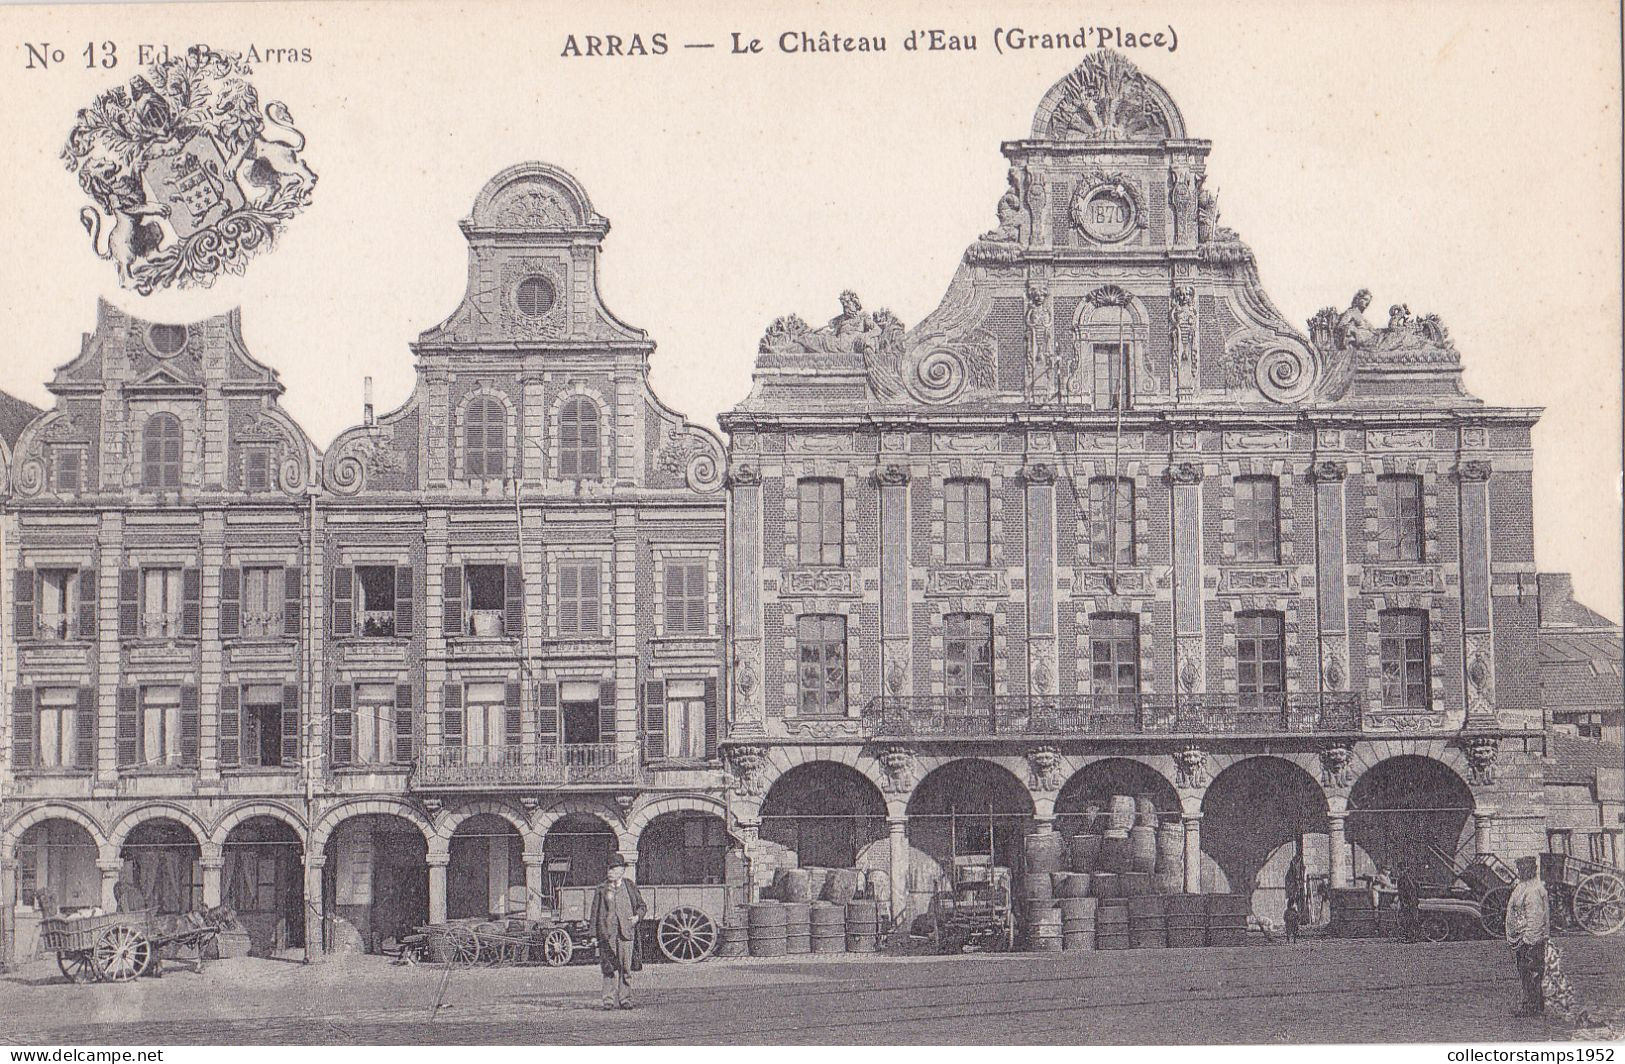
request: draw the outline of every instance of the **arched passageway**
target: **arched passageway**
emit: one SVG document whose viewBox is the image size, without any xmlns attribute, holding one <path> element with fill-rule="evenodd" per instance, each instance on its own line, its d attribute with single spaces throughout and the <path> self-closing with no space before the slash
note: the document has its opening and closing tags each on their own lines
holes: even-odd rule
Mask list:
<svg viewBox="0 0 1625 1064">
<path fill-rule="evenodd" d="M 730 841 L 723 818 L 715 813 L 686 810 L 663 814 L 650 821 L 640 834 L 638 847 L 637 880 L 643 884 L 714 884 L 724 882 Z"/>
<path fill-rule="evenodd" d="M 270 957 L 283 949 L 302 948 L 305 941 L 303 844 L 296 830 L 286 822 L 271 816 L 254 816 L 236 825 L 228 834 L 222 846 L 221 902 L 235 911 L 239 922 L 249 934 L 251 954 Z"/>
<path fill-rule="evenodd" d="M 9 927 L 14 941 L 6 944 L 12 960 L 31 957 L 37 947 L 39 920 L 50 913 L 71 914 L 90 911 L 101 904 L 101 876 L 97 866 L 98 846 L 86 827 L 65 818 L 50 818 L 31 825 L 20 837 L 12 854 L 0 855 L 14 862 L 16 881 L 15 903 L 9 920 L 0 922 L 0 935 Z"/>
<path fill-rule="evenodd" d="M 1356 878 L 1373 876 L 1379 871 L 1409 865 L 1423 883 L 1449 884 L 1452 877 L 1451 867 L 1433 851 L 1437 850 L 1451 859 L 1472 849 L 1474 798 L 1466 782 L 1445 763 L 1418 755 L 1402 755 L 1380 761 L 1359 777 L 1350 793 L 1346 832 L 1354 854 L 1353 872 Z"/>
<path fill-rule="evenodd" d="M 954 860 L 959 857 L 991 856 L 993 863 L 1019 877 L 1024 836 L 1033 830 L 1034 805 L 1027 787 L 1009 770 L 993 762 L 976 759 L 960 759 L 939 766 L 924 777 L 912 793 L 907 808 L 910 855 L 907 884 L 916 911 L 923 911 L 932 893 L 949 885 Z"/>
<path fill-rule="evenodd" d="M 545 859 L 544 882 L 550 897 L 555 888 L 561 886 L 593 886 L 605 880 L 611 855 L 618 851 L 619 837 L 608 822 L 590 813 L 573 812 L 555 821 L 546 834 L 543 844 Z"/>
<path fill-rule="evenodd" d="M 1128 758 L 1112 757 L 1089 763 L 1068 779 L 1057 795 L 1055 806 L 1057 830 L 1067 837 L 1085 831 L 1086 815 L 1089 811 L 1109 812 L 1112 798 L 1117 795 L 1148 796 L 1153 800 L 1160 822 L 1178 819 L 1181 807 L 1176 789 L 1162 774 L 1143 762 Z"/>
<path fill-rule="evenodd" d="M 378 952 L 386 939 L 398 938 L 429 921 L 429 891 L 426 837 L 417 825 L 406 818 L 384 813 L 370 813 L 348 817 L 334 828 L 324 850 L 323 884 L 326 946 L 331 950 L 358 943 L 369 952 Z"/>
<path fill-rule="evenodd" d="M 778 847 L 776 865 L 787 867 L 854 867 L 873 853 L 885 861 L 886 813 L 884 798 L 871 779 L 847 765 L 829 761 L 810 761 L 792 768 L 775 781 L 762 801 L 760 839 L 766 849 Z"/>
<path fill-rule="evenodd" d="M 1201 826 L 1202 888 L 1205 893 L 1236 893 L 1250 896 L 1253 915 L 1279 927 L 1286 908 L 1286 876 L 1294 854 L 1302 853 L 1311 896 L 1309 923 L 1326 914 L 1317 903 L 1326 896 L 1323 887 L 1330 880 L 1328 803 L 1318 781 L 1299 765 L 1281 758 L 1260 755 L 1238 761 L 1215 776 L 1203 797 Z"/>
<path fill-rule="evenodd" d="M 514 825 L 502 817 L 489 813 L 479 813 L 462 820 L 450 838 L 447 877 L 447 915 L 452 918 L 522 915 L 526 909 L 526 888 L 522 837 Z"/>
<path fill-rule="evenodd" d="M 122 867 L 114 893 L 120 911 L 154 910 L 161 914 L 176 914 L 196 911 L 203 907 L 202 889 L 201 848 L 199 840 L 190 828 L 176 820 L 158 817 L 140 822 L 125 836 L 120 852 Z"/>
</svg>

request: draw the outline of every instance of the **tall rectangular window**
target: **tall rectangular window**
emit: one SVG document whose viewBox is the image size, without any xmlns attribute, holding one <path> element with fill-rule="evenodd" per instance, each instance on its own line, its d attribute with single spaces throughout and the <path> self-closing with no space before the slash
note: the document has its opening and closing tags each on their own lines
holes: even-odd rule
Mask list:
<svg viewBox="0 0 1625 1064">
<path fill-rule="evenodd" d="M 606 731 L 601 698 L 604 690 L 597 682 L 569 681 L 560 685 L 559 694 L 563 742 L 568 746 L 614 743 L 616 737 L 613 730 Z"/>
<path fill-rule="evenodd" d="M 1379 557 L 1387 561 L 1418 562 L 1422 560 L 1423 545 L 1422 478 L 1412 475 L 1379 476 L 1377 485 L 1379 523 L 1378 528 Z"/>
<path fill-rule="evenodd" d="M 944 687 L 950 710 L 964 711 L 973 708 L 984 710 L 991 706 L 994 692 L 992 617 L 986 614 L 948 614 L 944 621 Z"/>
<path fill-rule="evenodd" d="M 356 686 L 355 703 L 355 740 L 354 759 L 357 764 L 387 765 L 395 761 L 395 739 L 397 728 L 396 686 L 392 684 L 361 684 Z"/>
<path fill-rule="evenodd" d="M 1090 618 L 1089 640 L 1092 689 L 1095 696 L 1123 696 L 1139 694 L 1139 650 L 1137 617 L 1117 615 L 1096 615 Z"/>
<path fill-rule="evenodd" d="M 1131 348 L 1128 342 L 1094 342 L 1091 346 L 1094 369 L 1095 394 L 1093 406 L 1097 409 L 1115 409 L 1128 406 L 1124 393 L 1127 363 Z"/>
<path fill-rule="evenodd" d="M 467 590 L 467 623 L 465 631 L 468 635 L 484 637 L 502 636 L 505 631 L 506 601 L 506 566 L 502 564 L 477 564 L 464 567 Z"/>
<path fill-rule="evenodd" d="M 507 712 L 505 684 L 493 683 L 469 683 L 466 688 L 465 711 L 465 748 L 467 761 L 471 764 L 497 764 L 503 762 L 507 754 L 506 716 Z"/>
<path fill-rule="evenodd" d="M 946 480 L 944 506 L 946 563 L 952 565 L 985 566 L 989 564 L 989 486 L 987 480 L 956 478 Z"/>
<path fill-rule="evenodd" d="M 1092 564 L 1098 566 L 1133 565 L 1135 557 L 1134 528 L 1135 493 L 1133 481 L 1129 478 L 1097 477 L 1089 482 L 1090 551 Z"/>
<path fill-rule="evenodd" d="M 247 446 L 243 452 L 243 490 L 248 493 L 263 493 L 269 490 L 271 485 L 272 449 L 265 446 Z"/>
<path fill-rule="evenodd" d="M 140 689 L 140 706 L 138 762 L 144 766 L 181 764 L 180 734 L 180 687 L 166 686 L 145 686 Z"/>
<path fill-rule="evenodd" d="M 65 640 L 72 637 L 80 592 L 78 571 L 70 569 L 41 569 L 39 573 L 38 638 L 49 640 Z M 83 633 L 81 638 L 89 638 L 92 633 Z"/>
<path fill-rule="evenodd" d="M 57 494 L 72 495 L 80 493 L 83 486 L 84 451 L 77 445 L 58 445 L 51 448 L 53 479 L 53 489 Z"/>
<path fill-rule="evenodd" d="M 287 589 L 284 571 L 281 567 L 249 567 L 242 571 L 242 606 L 241 631 L 244 636 L 255 638 L 280 638 L 284 633 L 284 608 L 287 596 Z"/>
<path fill-rule="evenodd" d="M 558 565 L 558 614 L 560 635 L 580 637 L 598 637 L 601 633 L 600 610 L 600 566 L 597 560 L 561 560 Z"/>
<path fill-rule="evenodd" d="M 668 635 L 703 635 L 708 631 L 706 573 L 706 563 L 702 560 L 672 560 L 665 563 L 663 592 L 664 632 Z"/>
<path fill-rule="evenodd" d="M 1284 619 L 1279 613 L 1250 612 L 1237 614 L 1237 689 L 1243 706 L 1264 706 L 1278 704 L 1284 691 Z"/>
<path fill-rule="evenodd" d="M 281 684 L 250 684 L 243 688 L 241 707 L 241 722 L 242 734 L 241 757 L 243 764 L 252 766 L 277 767 L 282 765 L 283 717 L 283 689 Z"/>
<path fill-rule="evenodd" d="M 393 637 L 396 632 L 396 568 L 391 565 L 356 566 L 355 573 L 356 592 L 359 598 L 360 630 L 363 637 Z"/>
<path fill-rule="evenodd" d="M 1379 635 L 1383 705 L 1390 708 L 1427 709 L 1430 705 L 1427 615 L 1419 610 L 1390 610 L 1379 613 Z"/>
<path fill-rule="evenodd" d="M 845 716 L 847 679 L 846 664 L 846 618 L 836 615 L 807 615 L 797 619 L 799 716 Z"/>
<path fill-rule="evenodd" d="M 843 532 L 844 520 L 843 487 L 841 480 L 830 478 L 804 478 L 798 483 L 798 524 L 799 562 L 804 565 L 841 565 L 843 561 Z"/>
<path fill-rule="evenodd" d="M 666 754 L 671 759 L 700 760 L 705 757 L 706 739 L 706 710 L 704 682 L 695 680 L 673 680 L 666 683 Z"/>
<path fill-rule="evenodd" d="M 1274 477 L 1260 476 L 1236 478 L 1234 490 L 1235 510 L 1235 545 L 1237 562 L 1279 564 L 1280 548 L 1278 483 Z"/>
<path fill-rule="evenodd" d="M 45 687 L 37 690 L 38 710 L 38 767 L 43 768 L 70 768 L 76 764 L 76 752 L 78 693 L 76 688 Z"/>
<path fill-rule="evenodd" d="M 182 597 L 182 572 L 180 568 L 146 568 L 141 571 L 141 601 L 142 635 L 147 638 L 175 638 L 181 634 Z"/>
</svg>

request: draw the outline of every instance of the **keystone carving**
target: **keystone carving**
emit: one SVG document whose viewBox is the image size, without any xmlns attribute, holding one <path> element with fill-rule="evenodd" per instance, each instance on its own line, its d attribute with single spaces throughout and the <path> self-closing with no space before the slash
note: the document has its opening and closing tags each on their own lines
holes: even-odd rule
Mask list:
<svg viewBox="0 0 1625 1064">
<path fill-rule="evenodd" d="M 1463 745 L 1468 760 L 1469 782 L 1475 785 L 1486 786 L 1495 784 L 1494 767 L 1499 752 L 1499 739 L 1493 736 L 1477 736 L 1466 739 Z"/>
<path fill-rule="evenodd" d="M 903 746 L 892 746 L 885 749 L 878 758 L 883 772 L 884 789 L 891 793 L 905 793 L 912 789 L 917 779 L 915 754 L 908 748 Z"/>
<path fill-rule="evenodd" d="M 729 748 L 726 756 L 731 788 L 734 793 L 742 797 L 759 797 L 764 794 L 767 788 L 765 773 L 767 761 L 765 747 L 753 745 L 740 745 Z"/>
<path fill-rule="evenodd" d="M 1345 462 L 1330 460 L 1323 460 L 1315 462 L 1311 467 L 1310 476 L 1317 482 L 1339 482 L 1345 480 L 1347 475 L 1347 466 Z"/>
<path fill-rule="evenodd" d="M 1170 463 L 1167 473 L 1167 478 L 1170 483 L 1178 485 L 1192 485 L 1200 483 L 1203 478 L 1202 470 L 1199 464 L 1188 462 Z"/>
<path fill-rule="evenodd" d="M 761 472 L 756 466 L 744 463 L 739 463 L 730 468 L 727 479 L 730 486 L 737 486 L 741 487 L 756 486 L 761 484 Z"/>
<path fill-rule="evenodd" d="M 911 474 L 908 467 L 895 464 L 889 464 L 877 468 L 874 475 L 876 482 L 884 486 L 901 486 L 909 483 Z"/>
<path fill-rule="evenodd" d="M 1029 784 L 1035 791 L 1058 791 L 1064 782 L 1059 749 L 1052 746 L 1040 746 L 1031 750 L 1027 755 L 1029 766 Z"/>
<path fill-rule="evenodd" d="M 1206 757 L 1206 752 L 1197 747 L 1191 746 L 1180 751 L 1175 758 L 1176 780 L 1177 787 L 1189 789 L 1204 787 L 1208 781 Z"/>
<path fill-rule="evenodd" d="M 1481 482 L 1489 480 L 1492 473 L 1492 467 L 1489 461 L 1475 459 L 1462 461 L 1458 469 L 1458 475 L 1461 480 L 1472 482 Z"/>
<path fill-rule="evenodd" d="M 1352 763 L 1354 755 L 1351 747 L 1344 745 L 1335 745 L 1321 749 L 1319 755 L 1321 766 L 1321 777 L 1323 785 L 1329 787 L 1346 788 L 1351 786 L 1353 781 Z"/>
</svg>

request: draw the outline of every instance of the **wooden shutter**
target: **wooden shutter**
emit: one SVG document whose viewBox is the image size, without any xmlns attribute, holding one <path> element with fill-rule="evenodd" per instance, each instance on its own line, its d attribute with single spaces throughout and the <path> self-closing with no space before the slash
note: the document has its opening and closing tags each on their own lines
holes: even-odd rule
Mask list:
<svg viewBox="0 0 1625 1064">
<path fill-rule="evenodd" d="M 544 746 L 558 745 L 561 737 L 561 727 L 558 697 L 558 683 L 545 681 L 536 684 L 536 693 L 538 740 Z"/>
<path fill-rule="evenodd" d="M 294 684 L 286 684 L 283 688 L 281 712 L 282 727 L 281 760 L 284 766 L 299 765 L 301 761 L 300 742 L 300 687 Z"/>
<path fill-rule="evenodd" d="M 463 686 L 458 683 L 445 683 L 443 687 L 442 726 L 442 746 L 449 754 L 453 751 L 460 751 L 464 743 Z"/>
<path fill-rule="evenodd" d="M 415 591 L 413 566 L 396 566 L 395 571 L 395 636 L 404 636 L 411 635 L 415 621 L 414 596 Z"/>
<path fill-rule="evenodd" d="M 225 567 L 221 569 L 220 578 L 219 627 L 221 639 L 237 638 L 241 630 L 241 608 L 243 573 L 239 567 Z"/>
<path fill-rule="evenodd" d="M 578 607 L 580 591 L 579 577 L 581 570 L 580 564 L 575 562 L 561 562 L 558 571 L 558 624 L 559 634 L 572 635 L 580 632 L 580 615 Z"/>
<path fill-rule="evenodd" d="M 599 610 L 602 594 L 601 582 L 602 575 L 599 563 L 595 561 L 583 566 L 581 574 L 580 624 L 583 634 L 592 637 L 600 636 L 602 631 Z"/>
<path fill-rule="evenodd" d="M 612 681 L 600 682 L 599 701 L 599 743 L 612 743 L 617 740 L 616 715 L 616 684 Z"/>
<path fill-rule="evenodd" d="M 684 598 L 686 566 L 680 562 L 668 562 L 665 567 L 663 592 L 664 596 L 664 634 L 668 636 L 676 636 L 684 633 L 686 629 L 686 614 Z"/>
<path fill-rule="evenodd" d="M 81 569 L 78 576 L 78 609 L 76 637 L 81 640 L 93 640 L 97 637 L 96 622 L 97 587 L 97 569 Z"/>
<path fill-rule="evenodd" d="M 524 591 L 522 571 L 520 566 L 516 564 L 505 565 L 505 601 L 504 630 L 506 635 L 513 637 L 521 637 L 524 623 Z"/>
<path fill-rule="evenodd" d="M 135 638 L 139 631 L 140 595 L 140 570 L 135 568 L 122 568 L 119 577 L 119 634 L 121 638 Z"/>
<path fill-rule="evenodd" d="M 443 568 L 442 598 L 443 604 L 442 629 L 444 637 L 449 638 L 464 634 L 466 628 L 463 611 L 463 567 L 456 565 L 448 565 Z"/>
<path fill-rule="evenodd" d="M 35 635 L 36 601 L 36 571 L 31 569 L 18 569 L 14 575 L 14 632 L 17 639 L 32 639 Z"/>
<path fill-rule="evenodd" d="M 181 634 L 183 638 L 198 638 L 201 633 L 201 571 L 194 567 L 187 567 L 182 570 L 182 595 Z"/>
<path fill-rule="evenodd" d="M 394 754 L 396 763 L 408 763 L 412 761 L 415 735 L 413 687 L 409 682 L 396 685 L 395 714 L 395 745 Z"/>
<path fill-rule="evenodd" d="M 506 745 L 509 756 L 516 759 L 523 747 L 522 736 L 522 720 L 521 687 L 518 682 L 510 682 L 505 685 L 504 726 Z"/>
<path fill-rule="evenodd" d="M 704 680 L 705 743 L 704 752 L 707 760 L 714 760 L 717 756 L 720 728 L 720 709 L 718 695 L 718 680 L 714 677 L 709 677 Z"/>
<path fill-rule="evenodd" d="M 354 605 L 354 572 L 350 566 L 334 566 L 331 572 L 329 594 L 331 613 L 332 635 L 339 638 L 348 638 L 354 635 L 356 627 Z"/>
<path fill-rule="evenodd" d="M 645 747 L 644 756 L 647 763 L 665 758 L 666 723 L 665 684 L 660 680 L 646 680 L 643 685 L 644 706 L 643 710 Z"/>
<path fill-rule="evenodd" d="M 283 635 L 289 637 L 296 637 L 300 635 L 302 619 L 303 577 L 302 567 L 290 566 L 284 569 L 284 620 Z"/>
<path fill-rule="evenodd" d="M 330 686 L 329 703 L 330 707 L 331 761 L 334 766 L 350 765 L 354 760 L 354 684 L 338 683 Z"/>
<path fill-rule="evenodd" d="M 217 755 L 221 766 L 233 766 L 239 763 L 241 753 L 241 724 L 240 689 L 235 685 L 223 685 L 219 693 Z"/>
<path fill-rule="evenodd" d="M 139 690 L 136 686 L 121 686 L 118 690 L 117 700 L 116 741 L 118 765 L 122 767 L 138 765 L 140 759 Z"/>
<path fill-rule="evenodd" d="M 87 770 L 95 770 L 97 758 L 97 717 L 95 701 L 95 688 L 81 685 L 78 689 L 75 716 L 76 747 L 74 756 L 76 768 Z"/>
<path fill-rule="evenodd" d="M 199 763 L 200 738 L 200 715 L 199 688 L 195 685 L 188 684 L 180 686 L 180 753 L 182 765 L 195 766 Z"/>
<path fill-rule="evenodd" d="M 32 768 L 34 761 L 35 729 L 35 703 L 34 692 L 31 687 L 19 686 L 15 689 L 12 728 L 12 763 L 14 770 Z"/>
</svg>

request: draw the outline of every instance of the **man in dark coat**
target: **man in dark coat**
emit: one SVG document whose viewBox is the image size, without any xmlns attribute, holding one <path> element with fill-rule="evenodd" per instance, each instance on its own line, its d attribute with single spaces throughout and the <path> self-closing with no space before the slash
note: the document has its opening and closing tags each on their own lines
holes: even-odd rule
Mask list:
<svg viewBox="0 0 1625 1064">
<path fill-rule="evenodd" d="M 1286 939 L 1289 943 L 1297 941 L 1304 918 L 1307 901 L 1306 886 L 1306 873 L 1301 848 L 1295 852 L 1287 870 L 1285 884 L 1286 905 L 1284 919 Z"/>
<path fill-rule="evenodd" d="M 1407 861 L 1400 864 L 1397 879 L 1398 904 L 1401 938 L 1407 942 L 1416 942 L 1420 934 L 1420 888 L 1413 866 Z"/>
<path fill-rule="evenodd" d="M 626 861 L 617 854 L 611 857 L 606 882 L 598 886 L 593 897 L 591 921 L 598 947 L 604 980 L 602 1004 L 603 1009 L 632 1009 L 629 981 L 630 973 L 641 969 L 641 960 L 638 955 L 637 932 L 639 922 L 646 916 L 647 907 L 636 886 L 626 875 Z"/>
</svg>

